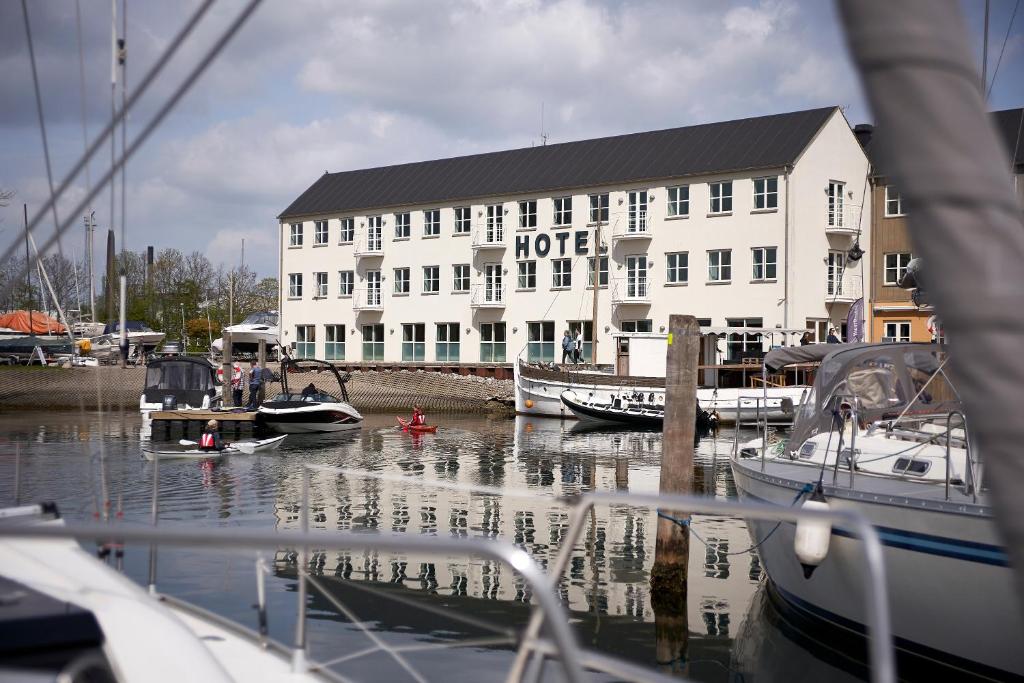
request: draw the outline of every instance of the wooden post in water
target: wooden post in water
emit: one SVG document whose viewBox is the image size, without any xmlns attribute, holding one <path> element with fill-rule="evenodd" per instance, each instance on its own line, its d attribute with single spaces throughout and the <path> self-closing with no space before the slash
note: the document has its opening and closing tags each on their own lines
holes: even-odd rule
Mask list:
<svg viewBox="0 0 1024 683">
<path fill-rule="evenodd" d="M 222 364 L 223 381 L 222 384 L 222 405 L 225 407 L 233 407 L 233 395 L 231 381 L 233 374 L 233 352 L 230 334 L 226 329 L 223 333 L 222 342 L 223 355 Z"/>
<path fill-rule="evenodd" d="M 693 458 L 695 429 L 697 374 L 700 335 L 698 322 L 693 316 L 670 315 L 667 345 L 666 386 L 662 466 L 660 474 L 660 492 L 668 494 L 691 494 L 693 483 Z M 685 617 L 687 570 L 689 543 L 688 528 L 659 516 L 657 523 L 655 559 L 651 575 L 652 608 L 667 614 Z M 662 510 L 666 514 L 678 519 L 689 520 L 689 515 L 684 511 Z"/>
</svg>

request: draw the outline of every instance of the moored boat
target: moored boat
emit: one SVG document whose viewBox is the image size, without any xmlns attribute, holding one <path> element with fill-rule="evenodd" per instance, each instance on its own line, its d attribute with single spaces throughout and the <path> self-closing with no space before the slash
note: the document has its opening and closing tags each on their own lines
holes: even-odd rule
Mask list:
<svg viewBox="0 0 1024 683">
<path fill-rule="evenodd" d="M 333 365 L 324 361 L 312 359 L 295 360 L 286 357 L 281 366 L 282 392 L 269 401 L 263 402 L 258 409 L 260 418 L 268 428 L 281 433 L 314 433 L 344 431 L 361 428 L 363 416 L 350 404 L 345 384 L 349 375 L 341 376 Z M 290 375 L 292 383 L 306 373 L 320 374 L 325 372 L 332 374 L 338 385 L 341 398 L 317 388 L 313 381 L 298 393 L 289 389 Z"/>
<path fill-rule="evenodd" d="M 276 450 L 288 435 L 282 435 L 264 439 L 248 441 L 238 441 L 227 444 L 224 449 L 217 451 L 205 451 L 198 448 L 190 448 L 183 450 L 142 448 L 144 459 L 151 460 L 158 458 L 165 459 L 203 459 L 218 458 L 225 455 L 238 454 L 249 454 Z"/>
<path fill-rule="evenodd" d="M 562 403 L 581 421 L 623 425 L 642 428 L 662 428 L 664 421 L 664 403 L 656 401 L 657 397 L 653 393 L 645 395 L 638 392 L 625 393 L 613 397 L 611 403 L 599 403 L 591 399 L 582 397 L 573 390 L 565 390 L 560 397 Z M 713 422 L 717 422 L 717 418 L 702 409 L 698 403 L 695 420 L 698 431 L 705 431 L 711 427 Z"/>
<path fill-rule="evenodd" d="M 171 410 L 184 409 L 209 409 L 220 401 L 222 388 L 216 377 L 216 368 L 208 361 L 201 358 L 182 356 L 174 356 L 151 360 L 146 369 L 145 385 L 140 399 L 139 408 L 145 416 L 151 411 L 165 409 Z"/>
<path fill-rule="evenodd" d="M 268 350 L 279 345 L 279 317 L 276 311 L 265 311 L 250 314 L 240 323 L 225 328 L 224 332 L 230 335 L 233 353 L 257 353 L 260 340 L 264 342 Z M 216 353 L 223 353 L 223 337 L 213 340 L 212 347 Z"/>
</svg>

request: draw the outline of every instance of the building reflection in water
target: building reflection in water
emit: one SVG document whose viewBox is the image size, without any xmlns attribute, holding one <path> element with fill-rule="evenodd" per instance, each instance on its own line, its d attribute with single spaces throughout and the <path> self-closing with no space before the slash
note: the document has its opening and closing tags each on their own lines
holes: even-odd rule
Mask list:
<svg viewBox="0 0 1024 683">
<path fill-rule="evenodd" d="M 311 471 L 311 529 L 423 534 L 504 539 L 522 548 L 545 569 L 563 545 L 570 521 L 569 508 L 557 499 L 591 490 L 657 491 L 662 434 L 586 431 L 574 423 L 519 417 L 512 435 L 503 426 L 482 433 L 448 429 L 434 436 L 411 437 L 396 430 L 366 429 L 357 445 L 359 456 L 339 464 L 423 480 L 412 484 L 356 478 L 325 471 Z M 596 507 L 557 587 L 562 599 L 575 611 L 653 621 L 648 582 L 654 555 L 655 511 L 651 508 L 615 505 Z M 389 582 L 437 594 L 523 602 L 530 600 L 529 591 L 510 569 L 492 561 L 465 557 L 424 557 L 403 553 L 353 551 L 316 553 L 312 565 L 325 573 L 357 581 Z M 691 542 L 689 624 L 703 624 L 708 635 L 729 635 L 730 615 L 744 613 L 761 570 L 752 554 L 728 555 L 732 549 L 749 547 L 749 538 L 741 520 L 701 517 L 694 526 L 707 545 Z M 729 438 L 701 442 L 695 476 L 697 492 L 722 497 L 735 495 L 728 469 Z M 300 528 L 301 475 L 293 474 L 282 483 L 275 506 L 278 529 Z M 430 488 L 430 480 L 505 488 L 507 495 L 493 496 Z M 294 562 L 293 552 L 278 558 Z M 738 561 L 745 571 L 732 571 Z M 532 498 L 515 494 L 527 490 Z"/>
</svg>

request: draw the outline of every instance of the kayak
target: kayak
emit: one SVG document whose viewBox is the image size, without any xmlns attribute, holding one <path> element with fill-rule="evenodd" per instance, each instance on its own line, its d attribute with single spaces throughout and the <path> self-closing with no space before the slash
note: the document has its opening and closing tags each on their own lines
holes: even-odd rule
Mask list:
<svg viewBox="0 0 1024 683">
<path fill-rule="evenodd" d="M 259 440 L 233 442 L 220 451 L 204 451 L 197 448 L 185 450 L 163 450 L 143 449 L 143 455 L 146 460 L 179 458 L 186 459 L 216 459 L 225 455 L 236 454 L 247 454 L 272 450 L 278 447 L 287 435 L 282 435 Z"/>
<path fill-rule="evenodd" d="M 408 421 L 400 417 L 396 417 L 397 420 L 401 428 L 405 431 L 413 433 L 434 433 L 438 430 L 436 425 L 413 425 Z"/>
</svg>

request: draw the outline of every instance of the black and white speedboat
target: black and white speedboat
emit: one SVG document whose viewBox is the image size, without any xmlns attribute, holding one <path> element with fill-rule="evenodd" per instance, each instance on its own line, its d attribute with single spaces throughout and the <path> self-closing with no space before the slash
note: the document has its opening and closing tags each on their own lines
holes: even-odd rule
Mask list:
<svg viewBox="0 0 1024 683">
<path fill-rule="evenodd" d="M 360 428 L 364 417 L 350 404 L 345 384 L 349 375 L 342 376 L 331 363 L 312 359 L 295 360 L 286 357 L 281 367 L 282 392 L 259 406 L 260 417 L 268 428 L 281 433 L 311 433 L 341 431 Z M 341 399 L 316 387 L 316 375 L 322 376 L 326 373 L 332 374 L 339 387 Z M 298 391 L 289 388 L 289 382 L 296 383 L 307 379 L 312 380 Z"/>
<path fill-rule="evenodd" d="M 613 397 L 611 403 L 603 403 L 582 397 L 574 390 L 565 390 L 560 397 L 562 402 L 580 421 L 610 424 L 621 424 L 635 427 L 662 429 L 664 420 L 664 405 L 655 394 L 626 393 Z M 714 418 L 697 405 L 696 425 L 699 432 L 711 428 Z"/>
</svg>

